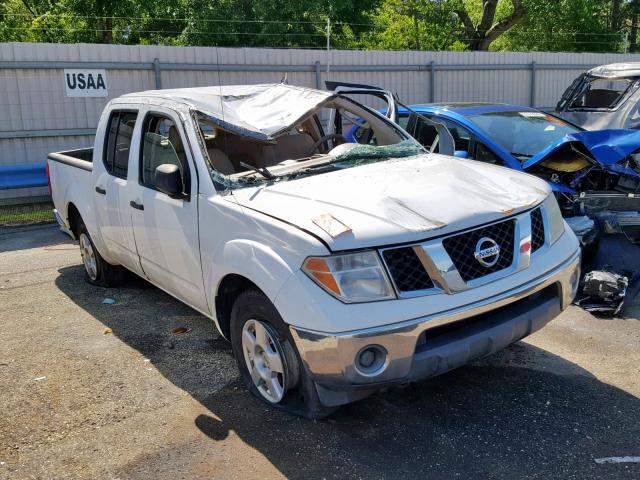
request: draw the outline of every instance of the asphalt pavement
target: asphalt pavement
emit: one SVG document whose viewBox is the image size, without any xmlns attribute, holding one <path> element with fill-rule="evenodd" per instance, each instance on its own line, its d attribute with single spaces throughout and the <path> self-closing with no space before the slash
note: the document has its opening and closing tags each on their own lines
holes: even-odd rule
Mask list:
<svg viewBox="0 0 640 480">
<path fill-rule="evenodd" d="M 632 463 L 640 454 L 640 324 L 637 318 L 599 319 L 573 306 L 541 331 L 501 352 L 436 378 L 378 394 L 343 408 L 327 420 L 315 422 L 296 418 L 269 408 L 249 395 L 241 385 L 229 345 L 216 333 L 213 322 L 139 278 L 132 277 L 122 288 L 106 289 L 85 284 L 77 246 L 53 226 L 0 233 L 0 479 L 181 479 L 316 478 L 541 479 L 640 479 L 640 463 Z"/>
</svg>

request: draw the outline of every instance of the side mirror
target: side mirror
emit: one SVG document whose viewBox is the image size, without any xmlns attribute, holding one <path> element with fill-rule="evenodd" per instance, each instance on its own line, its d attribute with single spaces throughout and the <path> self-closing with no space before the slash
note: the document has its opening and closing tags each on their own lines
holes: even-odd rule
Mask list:
<svg viewBox="0 0 640 480">
<path fill-rule="evenodd" d="M 453 156 L 455 157 L 462 158 L 466 159 L 469 158 L 469 152 L 465 150 L 455 150 Z"/>
<path fill-rule="evenodd" d="M 170 196 L 171 197 L 176 197 L 182 195 L 182 190 L 183 184 L 181 174 L 179 169 L 176 165 L 170 164 L 162 164 L 157 167 L 155 171 L 155 181 L 157 190 Z"/>
</svg>

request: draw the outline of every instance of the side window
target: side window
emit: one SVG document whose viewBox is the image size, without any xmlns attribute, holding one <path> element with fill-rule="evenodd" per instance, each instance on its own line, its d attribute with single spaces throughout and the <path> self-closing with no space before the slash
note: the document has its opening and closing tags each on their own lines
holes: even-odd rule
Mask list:
<svg viewBox="0 0 640 480">
<path fill-rule="evenodd" d="M 149 188 L 156 189 L 155 173 L 157 167 L 164 164 L 176 165 L 180 171 L 183 182 L 183 193 L 189 194 L 189 171 L 184 146 L 178 129 L 174 121 L 166 116 L 158 114 L 148 114 L 143 129 L 143 138 L 141 150 L 140 173 L 140 183 Z"/>
<path fill-rule="evenodd" d="M 470 142 L 471 136 L 469 131 L 463 127 L 456 123 L 446 119 L 438 118 L 438 121 L 442 123 L 450 132 L 454 140 L 455 150 L 464 151 L 470 152 Z"/>
<path fill-rule="evenodd" d="M 137 112 L 123 112 L 113 111 L 110 117 L 108 126 L 104 152 L 103 153 L 103 160 L 106 168 L 109 173 L 115 176 L 126 179 L 127 177 L 130 148 L 134 129 L 137 117 Z"/>
<path fill-rule="evenodd" d="M 415 129 L 413 133 L 414 138 L 421 144 L 430 150 L 438 134 L 435 126 L 426 122 L 422 118 L 417 118 Z"/>
<path fill-rule="evenodd" d="M 354 132 L 353 135 L 356 141 L 361 144 L 368 144 L 373 137 L 371 128 L 366 127 L 357 127 Z"/>
<path fill-rule="evenodd" d="M 496 165 L 504 165 L 501 159 L 486 146 L 480 142 L 476 142 L 476 146 L 474 159 L 480 161 Z"/>
<path fill-rule="evenodd" d="M 398 119 L 398 123 L 400 126 L 402 128 L 406 130 L 408 126 L 409 120 L 409 115 L 405 114 L 399 114 Z"/>
</svg>

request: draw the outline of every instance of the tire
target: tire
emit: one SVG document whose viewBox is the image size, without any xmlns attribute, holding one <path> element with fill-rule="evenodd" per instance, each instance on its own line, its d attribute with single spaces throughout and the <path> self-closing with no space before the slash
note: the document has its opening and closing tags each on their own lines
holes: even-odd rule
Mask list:
<svg viewBox="0 0 640 480">
<path fill-rule="evenodd" d="M 263 293 L 256 289 L 250 289 L 241 293 L 234 302 L 231 314 L 231 340 L 233 353 L 243 380 L 251 393 L 268 405 L 291 414 L 311 419 L 325 418 L 337 409 L 321 405 L 314 383 L 310 378 L 301 360 L 287 326 L 280 316 L 275 307 Z"/>
<path fill-rule="evenodd" d="M 77 234 L 85 272 L 85 280 L 90 284 L 103 287 L 111 287 L 119 285 L 124 281 L 126 273 L 125 269 L 120 266 L 115 266 L 108 263 L 102 258 L 94 244 L 82 219 L 78 220 Z"/>
</svg>

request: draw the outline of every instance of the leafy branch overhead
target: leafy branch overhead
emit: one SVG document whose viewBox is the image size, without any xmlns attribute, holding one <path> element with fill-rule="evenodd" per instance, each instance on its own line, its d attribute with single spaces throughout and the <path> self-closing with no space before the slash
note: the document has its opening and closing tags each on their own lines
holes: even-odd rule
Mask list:
<svg viewBox="0 0 640 480">
<path fill-rule="evenodd" d="M 526 12 L 521 0 L 510 0 L 513 8 L 511 13 L 501 19 L 496 21 L 496 17 L 499 0 L 482 0 L 482 13 L 478 23 L 474 23 L 465 6 L 464 2 L 460 2 L 454 10 L 463 26 L 465 35 L 465 40 L 470 50 L 488 50 L 491 43 L 504 33 L 513 27 L 524 18 Z"/>
<path fill-rule="evenodd" d="M 329 44 L 331 48 L 368 49 L 459 50 L 508 50 L 521 51 L 540 50 L 624 52 L 637 50 L 640 19 L 640 0 L 292 0 L 284 3 L 271 0 L 159 0 L 152 2 L 137 0 L 0 0 L 0 41 L 88 42 L 134 44 L 205 45 L 261 47 L 282 47 L 327 48 L 327 19 L 331 22 Z"/>
</svg>

